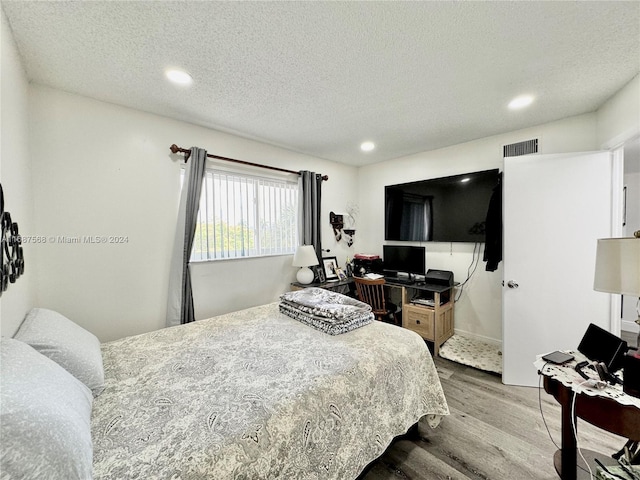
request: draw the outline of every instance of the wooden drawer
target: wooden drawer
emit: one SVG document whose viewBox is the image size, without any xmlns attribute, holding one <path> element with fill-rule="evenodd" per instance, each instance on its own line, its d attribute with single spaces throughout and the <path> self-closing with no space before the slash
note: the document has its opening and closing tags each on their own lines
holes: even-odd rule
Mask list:
<svg viewBox="0 0 640 480">
<path fill-rule="evenodd" d="M 422 336 L 422 337 L 433 341 L 434 337 L 434 311 L 431 309 L 423 307 L 419 307 L 406 305 L 403 312 L 403 327 L 414 331 Z"/>
</svg>

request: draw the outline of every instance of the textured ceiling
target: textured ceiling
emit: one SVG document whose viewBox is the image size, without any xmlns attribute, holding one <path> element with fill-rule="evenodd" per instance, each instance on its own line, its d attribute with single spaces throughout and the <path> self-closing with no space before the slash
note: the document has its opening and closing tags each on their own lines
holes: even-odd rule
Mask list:
<svg viewBox="0 0 640 480">
<path fill-rule="evenodd" d="M 31 81 L 59 89 L 233 133 L 297 151 L 348 164 L 364 165 L 593 111 L 640 72 L 640 2 L 219 2 L 1 1 Z M 177 88 L 164 80 L 163 71 L 173 65 L 190 71 L 195 80 L 190 88 Z M 505 107 L 516 94 L 530 93 L 538 98 L 530 108 L 515 112 Z M 367 154 L 359 151 L 362 140 L 373 140 L 378 148 Z"/>
</svg>

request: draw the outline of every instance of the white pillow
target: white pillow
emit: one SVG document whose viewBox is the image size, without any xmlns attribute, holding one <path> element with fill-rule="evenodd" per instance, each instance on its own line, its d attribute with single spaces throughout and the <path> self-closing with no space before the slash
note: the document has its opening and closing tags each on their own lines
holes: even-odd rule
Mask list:
<svg viewBox="0 0 640 480">
<path fill-rule="evenodd" d="M 94 396 L 98 396 L 104 389 L 104 373 L 103 364 L 99 341 L 97 337 L 57 312 L 41 308 L 34 308 L 27 315 L 14 338 L 30 345 L 38 351 L 63 367 L 92 390 Z"/>
<path fill-rule="evenodd" d="M 3 338 L 0 343 L 0 435 L 2 442 L 0 457 L 1 478 L 86 480 L 91 478 L 93 457 L 90 422 L 92 402 L 92 395 L 88 388 L 59 365 L 40 354 L 28 345 L 16 340 Z"/>
</svg>

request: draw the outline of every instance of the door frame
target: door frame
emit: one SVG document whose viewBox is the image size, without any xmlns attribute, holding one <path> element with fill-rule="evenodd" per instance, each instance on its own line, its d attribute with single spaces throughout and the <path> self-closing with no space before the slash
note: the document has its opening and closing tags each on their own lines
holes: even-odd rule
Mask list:
<svg viewBox="0 0 640 480">
<path fill-rule="evenodd" d="M 611 237 L 621 237 L 623 228 L 622 222 L 623 218 L 623 208 L 624 200 L 623 196 L 624 180 L 624 144 L 610 150 L 612 159 L 612 207 L 611 218 L 612 222 L 611 229 Z M 610 294 L 610 331 L 615 335 L 620 336 L 622 328 L 622 295 Z"/>
</svg>

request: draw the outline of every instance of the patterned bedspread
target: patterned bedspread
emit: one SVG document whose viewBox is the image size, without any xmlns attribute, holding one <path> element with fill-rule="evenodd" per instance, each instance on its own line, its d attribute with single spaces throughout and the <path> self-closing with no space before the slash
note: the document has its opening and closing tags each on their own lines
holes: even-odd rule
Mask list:
<svg viewBox="0 0 640 480">
<path fill-rule="evenodd" d="M 368 463 L 383 453 L 393 437 L 403 433 L 422 416 L 431 415 L 436 421 L 449 412 L 431 356 L 422 339 L 414 332 L 377 321 L 342 335 L 329 336 L 279 313 L 275 303 L 103 344 L 106 389 L 93 403 L 94 479 L 312 479 L 323 480 L 355 478 Z"/>
</svg>

